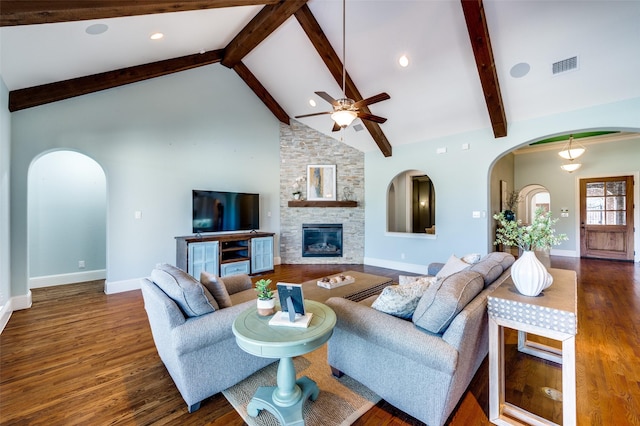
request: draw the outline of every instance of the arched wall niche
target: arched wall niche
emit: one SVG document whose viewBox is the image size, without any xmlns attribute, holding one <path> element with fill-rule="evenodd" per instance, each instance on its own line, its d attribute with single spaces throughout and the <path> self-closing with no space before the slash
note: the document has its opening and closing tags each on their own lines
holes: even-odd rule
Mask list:
<svg viewBox="0 0 640 426">
<path fill-rule="evenodd" d="M 406 170 L 396 175 L 389 184 L 387 191 L 387 232 L 419 234 L 435 234 L 435 226 L 436 200 L 435 189 L 432 181 L 424 171 L 416 170 Z"/>
</svg>

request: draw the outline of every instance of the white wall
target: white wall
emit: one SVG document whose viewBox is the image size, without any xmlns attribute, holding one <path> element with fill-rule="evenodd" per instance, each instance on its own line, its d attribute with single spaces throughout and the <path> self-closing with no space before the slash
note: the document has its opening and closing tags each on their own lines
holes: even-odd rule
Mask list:
<svg viewBox="0 0 640 426">
<path fill-rule="evenodd" d="M 32 161 L 42 153 L 54 149 L 70 149 L 88 155 L 99 163 L 106 173 L 108 193 L 107 228 L 107 283 L 137 283 L 137 279 L 148 275 L 157 262 L 175 263 L 175 236 L 191 234 L 191 189 L 204 189 L 261 193 L 261 230 L 279 233 L 279 123 L 234 71 L 217 64 L 12 113 L 13 128 L 11 162 L 12 294 L 27 294 L 27 173 Z M 141 220 L 133 218 L 136 211 L 142 212 Z"/>
<path fill-rule="evenodd" d="M 8 90 L 0 75 L 0 329 L 1 331 L 8 320 L 10 313 L 9 301 L 10 293 L 10 228 L 9 224 L 10 220 L 9 214 L 10 206 L 10 150 L 11 129 L 10 114 L 8 110 L 5 106 L 8 105 Z"/>
<path fill-rule="evenodd" d="M 491 224 L 491 209 L 489 197 L 490 173 L 493 163 L 505 153 L 515 148 L 546 137 L 586 129 L 602 129 L 640 131 L 640 97 L 625 101 L 509 124 L 508 137 L 495 139 L 489 128 L 483 130 L 394 147 L 392 158 L 385 158 L 378 152 L 367 152 L 365 159 L 365 263 L 420 273 L 426 272 L 426 266 L 433 261 L 444 261 L 452 254 L 462 255 L 472 252 L 485 253 L 492 249 Z M 433 181 L 436 194 L 436 238 L 430 239 L 425 236 L 393 235 L 385 232 L 386 220 L 386 193 L 388 185 L 395 175 L 406 169 L 416 169 L 425 171 Z M 446 154 L 436 154 L 437 148 L 447 148 Z M 481 218 L 472 218 L 473 211 L 480 212 Z M 470 144 L 470 150 L 462 150 L 462 144 Z M 573 196 L 561 194 L 562 198 Z"/>
<path fill-rule="evenodd" d="M 41 282 L 46 277 L 50 277 L 47 282 L 54 278 L 58 284 L 90 280 L 81 278 L 91 276 L 90 272 L 102 272 L 102 278 L 106 267 L 106 220 L 107 204 L 106 177 L 100 165 L 85 155 L 72 151 L 53 151 L 36 159 L 29 170 L 28 185 L 29 275 L 32 279 L 30 287 L 34 287 L 33 277 L 39 277 Z M 80 261 L 84 262 L 84 267 L 79 266 Z"/>
</svg>

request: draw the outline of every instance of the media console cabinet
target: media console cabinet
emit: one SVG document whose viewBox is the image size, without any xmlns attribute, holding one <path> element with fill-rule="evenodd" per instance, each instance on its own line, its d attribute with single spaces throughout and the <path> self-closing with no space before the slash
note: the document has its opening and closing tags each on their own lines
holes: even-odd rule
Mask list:
<svg viewBox="0 0 640 426">
<path fill-rule="evenodd" d="M 249 232 L 247 233 L 207 234 L 176 237 L 176 266 L 186 271 L 195 278 L 199 280 L 201 271 L 206 271 L 222 277 L 231 275 L 244 274 L 255 274 L 274 270 L 274 233 L 260 232 Z"/>
</svg>

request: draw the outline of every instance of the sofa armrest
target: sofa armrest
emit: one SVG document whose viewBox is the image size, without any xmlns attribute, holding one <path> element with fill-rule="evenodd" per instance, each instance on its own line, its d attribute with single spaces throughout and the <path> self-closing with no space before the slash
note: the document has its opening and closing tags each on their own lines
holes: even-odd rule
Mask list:
<svg viewBox="0 0 640 426">
<path fill-rule="evenodd" d="M 326 304 L 335 311 L 337 318 L 336 328 L 358 336 L 378 346 L 397 352 L 399 356 L 407 357 L 426 366 L 452 375 L 457 365 L 458 351 L 437 335 L 431 335 L 419 329 L 410 321 L 404 320 L 352 301 L 345 299 L 334 297 L 327 300 Z"/>
<path fill-rule="evenodd" d="M 253 285 L 251 279 L 248 275 L 244 274 L 236 275 L 227 276 L 220 278 L 223 282 L 229 294 L 233 294 L 249 289 L 253 288 Z"/>
<path fill-rule="evenodd" d="M 428 265 L 428 275 L 432 276 L 436 276 L 437 274 L 442 268 L 445 264 L 446 263 L 437 262 L 433 262 Z"/>
<path fill-rule="evenodd" d="M 232 329 L 233 323 L 237 316 L 256 302 L 252 301 L 236 305 L 197 317 L 190 318 L 183 324 L 172 329 L 171 332 L 172 342 L 176 351 L 180 355 L 192 352 L 204 347 L 210 346 L 227 339 L 235 338 Z"/>
</svg>

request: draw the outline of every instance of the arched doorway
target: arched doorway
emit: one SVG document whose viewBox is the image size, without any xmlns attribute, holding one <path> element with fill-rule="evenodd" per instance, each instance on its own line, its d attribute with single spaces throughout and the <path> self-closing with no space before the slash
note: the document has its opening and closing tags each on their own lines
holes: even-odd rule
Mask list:
<svg viewBox="0 0 640 426">
<path fill-rule="evenodd" d="M 31 288 L 104 279 L 106 275 L 106 177 L 102 168 L 96 161 L 81 153 L 68 150 L 60 150 L 46 153 L 34 160 L 29 169 L 28 178 L 28 246 L 29 282 Z"/>
</svg>

